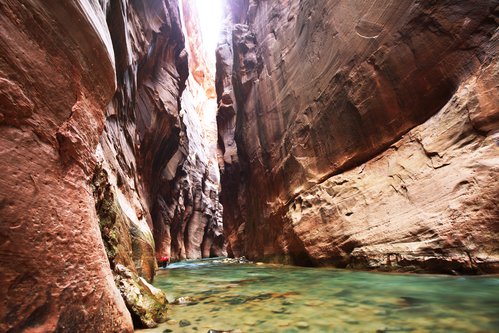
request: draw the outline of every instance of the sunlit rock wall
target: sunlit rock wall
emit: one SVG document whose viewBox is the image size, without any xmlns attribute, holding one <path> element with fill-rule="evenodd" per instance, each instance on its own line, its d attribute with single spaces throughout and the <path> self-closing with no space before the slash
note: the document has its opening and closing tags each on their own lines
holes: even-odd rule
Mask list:
<svg viewBox="0 0 499 333">
<path fill-rule="evenodd" d="M 228 249 L 232 255 L 305 264 L 378 269 L 473 273 L 498 271 L 499 249 L 496 240 L 499 228 L 497 137 L 498 122 L 497 1 L 280 1 L 232 1 L 228 4 L 232 11 L 224 39 L 219 46 L 217 56 L 217 91 L 219 103 L 218 123 L 223 161 L 221 168 L 222 198 Z"/>
<path fill-rule="evenodd" d="M 130 315 L 115 285 L 101 237 L 90 184 L 96 163 L 94 153 L 104 126 L 104 109 L 114 94 L 116 82 L 113 46 L 102 9 L 92 1 L 21 1 L 0 1 L 0 163 L 3 169 L 0 181 L 0 328 L 2 332 L 49 332 L 53 331 L 132 332 L 133 328 Z"/>
<path fill-rule="evenodd" d="M 218 197 L 220 181 L 217 158 L 216 96 L 214 85 L 214 61 L 210 64 L 210 55 L 206 54 L 199 26 L 198 11 L 190 1 L 181 1 L 184 34 L 189 37 L 186 41 L 186 54 L 188 58 L 189 76 L 186 82 L 186 87 L 180 99 L 181 111 L 180 137 L 179 144 L 175 147 L 173 156 L 166 165 L 159 179 L 159 193 L 154 210 L 154 233 L 156 244 L 157 256 L 167 255 L 174 260 L 203 258 L 213 256 L 221 256 L 226 255 L 222 221 L 222 208 Z"/>
</svg>

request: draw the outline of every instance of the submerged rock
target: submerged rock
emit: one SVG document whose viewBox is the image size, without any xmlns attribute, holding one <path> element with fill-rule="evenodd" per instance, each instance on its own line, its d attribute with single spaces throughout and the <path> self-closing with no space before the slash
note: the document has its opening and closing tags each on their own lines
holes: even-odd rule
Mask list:
<svg viewBox="0 0 499 333">
<path fill-rule="evenodd" d="M 194 301 L 194 299 L 188 296 L 183 296 L 185 297 L 180 297 L 176 299 L 173 303 L 173 304 L 180 305 L 187 305 L 196 304 L 199 302 Z"/>
<path fill-rule="evenodd" d="M 316 300 L 312 300 L 310 301 L 305 302 L 305 305 L 309 306 L 313 306 L 314 307 L 319 306 L 325 303 L 322 301 Z"/>
<path fill-rule="evenodd" d="M 180 320 L 179 325 L 180 327 L 184 327 L 192 325 L 190 324 L 192 323 L 188 320 L 182 319 L 184 320 Z"/>
<path fill-rule="evenodd" d="M 251 261 L 250 261 L 243 256 L 242 257 L 234 258 L 226 258 L 218 260 L 217 260 L 212 261 L 216 263 L 227 264 L 244 264 L 251 263 Z"/>
<path fill-rule="evenodd" d="M 307 322 L 301 321 L 303 322 L 299 322 L 296 324 L 296 328 L 297 327 L 301 329 L 305 329 L 309 328 L 309 324 Z"/>
<path fill-rule="evenodd" d="M 288 310 L 285 308 L 279 308 L 281 309 L 272 310 L 272 313 L 279 314 L 289 314 Z"/>
</svg>

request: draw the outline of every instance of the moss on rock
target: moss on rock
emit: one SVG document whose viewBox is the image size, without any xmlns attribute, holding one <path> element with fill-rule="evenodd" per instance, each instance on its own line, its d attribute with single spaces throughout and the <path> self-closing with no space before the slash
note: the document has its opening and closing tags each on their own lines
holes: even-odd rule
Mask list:
<svg viewBox="0 0 499 333">
<path fill-rule="evenodd" d="M 151 328 L 156 327 L 158 323 L 166 321 L 167 309 L 168 303 L 166 297 L 162 291 L 152 286 L 144 279 L 121 264 L 117 264 L 115 270 L 115 282 L 119 289 L 132 316 L 135 325 Z"/>
<path fill-rule="evenodd" d="M 107 171 L 100 166 L 95 169 L 92 185 L 96 209 L 99 219 L 99 225 L 108 258 L 113 271 L 115 282 L 132 316 L 135 327 L 142 327 L 151 328 L 166 320 L 167 306 L 168 302 L 162 291 L 150 285 L 145 279 L 140 276 L 145 274 L 146 278 L 151 279 L 157 264 L 154 258 L 154 242 L 151 236 L 137 228 L 134 224 L 130 222 L 120 207 L 116 199 L 116 194 L 109 180 Z"/>
</svg>

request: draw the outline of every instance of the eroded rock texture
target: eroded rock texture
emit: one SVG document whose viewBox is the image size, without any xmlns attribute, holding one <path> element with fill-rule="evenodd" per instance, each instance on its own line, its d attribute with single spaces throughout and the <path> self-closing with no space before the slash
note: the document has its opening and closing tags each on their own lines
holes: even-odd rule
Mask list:
<svg viewBox="0 0 499 333">
<path fill-rule="evenodd" d="M 143 327 L 156 327 L 158 322 L 166 321 L 167 303 L 166 297 L 161 291 L 157 291 L 141 276 L 152 279 L 152 274 L 149 278 L 145 273 L 153 273 L 156 262 L 150 245 L 154 245 L 152 236 L 149 229 L 143 229 L 130 218 L 127 212 L 123 210 L 122 195 L 113 183 L 105 167 L 98 166 L 95 170 L 92 182 L 92 188 L 96 204 L 95 206 L 99 220 L 99 226 L 106 251 L 113 273 L 115 282 L 134 321 L 134 326 Z M 149 269 L 145 272 L 141 269 L 145 267 Z"/>
<path fill-rule="evenodd" d="M 95 164 L 94 152 L 104 125 L 103 109 L 112 97 L 116 86 L 113 49 L 104 14 L 99 6 L 90 1 L 1 1 L 0 7 L 0 147 L 2 174 L 0 181 L 0 282 L 0 332 L 18 332 L 29 331 L 120 332 L 133 330 L 131 318 L 115 285 L 101 239 L 90 183 Z"/>
<path fill-rule="evenodd" d="M 167 255 L 174 259 L 191 259 L 225 255 L 225 249 L 222 220 L 222 209 L 218 197 L 220 179 L 216 154 L 217 148 L 216 103 L 213 68 L 207 63 L 209 56 L 203 53 L 203 42 L 200 32 L 196 8 L 188 1 L 182 1 L 185 34 L 190 37 L 186 42 L 186 51 L 188 55 L 189 75 L 180 103 L 182 108 L 180 116 L 179 141 L 177 145 L 172 147 L 172 155 L 161 171 L 158 185 L 160 189 L 154 207 L 154 222 L 157 256 Z"/>
<path fill-rule="evenodd" d="M 216 133 L 212 145 L 204 144 L 206 130 L 199 126 L 203 106 L 197 112 L 182 93 L 188 91 L 196 103 L 197 92 L 186 88 L 189 67 L 179 1 L 112 1 L 100 0 L 42 1 L 22 0 L 0 2 L 0 155 L 4 174 L 0 180 L 0 281 L 3 287 L 0 293 L 0 331 L 131 332 L 134 325 L 150 327 L 165 319 L 166 297 L 149 285 L 155 273 L 157 257 L 171 253 L 173 258 L 195 258 L 223 253 L 223 235 L 221 229 L 221 207 L 218 201 L 218 179 L 216 163 Z M 182 232 L 174 235 L 183 243 L 176 247 L 165 234 L 171 227 Z M 214 114 L 216 101 L 212 92 Z"/>
<path fill-rule="evenodd" d="M 244 254 L 251 258 L 289 260 L 296 263 L 346 267 L 453 272 L 489 272 L 498 270 L 499 250 L 496 240 L 499 228 L 497 136 L 498 124 L 497 1 L 292 1 L 231 1 L 232 14 L 224 42 L 219 45 L 217 56 L 217 90 L 219 102 L 218 120 L 221 146 L 224 156 L 222 171 L 224 217 L 229 252 L 236 256 Z"/>
<path fill-rule="evenodd" d="M 105 6 L 115 52 L 118 90 L 106 110 L 106 125 L 97 152 L 102 170 L 96 169 L 96 180 L 107 179 L 97 183 L 97 211 L 109 201 L 117 212 L 112 224 L 106 223 L 109 214 L 99 215 L 105 243 L 117 283 L 136 322 L 148 328 L 165 319 L 163 312 L 165 302 L 148 291 L 140 277 L 152 280 L 158 259 L 165 255 L 173 259 L 199 258 L 222 254 L 224 245 L 221 220 L 221 206 L 218 200 L 218 184 L 217 163 L 209 160 L 210 148 L 215 157 L 216 143 L 211 148 L 205 144 L 205 131 L 200 118 L 207 106 L 203 102 L 204 89 L 194 90 L 192 82 L 195 72 L 192 68 L 195 56 L 186 42 L 183 21 L 190 22 L 190 15 L 182 16 L 181 3 L 174 1 L 157 1 L 153 2 L 111 2 Z M 214 122 L 216 109 L 214 95 L 212 117 Z M 140 297 L 132 295 L 134 289 L 140 290 Z"/>
</svg>

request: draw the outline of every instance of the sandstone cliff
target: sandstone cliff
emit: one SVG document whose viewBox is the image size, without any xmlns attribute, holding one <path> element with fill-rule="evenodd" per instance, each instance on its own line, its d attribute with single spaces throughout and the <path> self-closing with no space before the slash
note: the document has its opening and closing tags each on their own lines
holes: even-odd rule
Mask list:
<svg viewBox="0 0 499 333">
<path fill-rule="evenodd" d="M 231 12 L 225 37 L 217 51 L 217 89 L 219 104 L 218 121 L 222 154 L 222 200 L 229 253 L 261 259 L 289 260 L 293 263 L 345 267 L 452 272 L 490 272 L 498 270 L 499 250 L 496 239 L 499 228 L 497 136 L 499 115 L 497 49 L 498 1 L 491 1 L 259 1 L 231 1 Z"/>
<path fill-rule="evenodd" d="M 161 188 L 154 210 L 155 225 L 154 225 L 157 255 L 167 254 L 174 259 L 191 259 L 225 255 L 225 245 L 222 222 L 222 209 L 218 197 L 220 183 L 217 158 L 216 96 L 214 86 L 214 67 L 207 63 L 208 55 L 203 53 L 203 40 L 200 32 L 197 9 L 189 1 L 183 0 L 181 6 L 184 23 L 184 35 L 189 36 L 186 40 L 186 50 L 188 54 L 189 75 L 180 102 L 182 109 L 181 116 L 182 120 L 179 143 L 175 149 L 173 156 L 163 170 L 160 179 L 159 187 Z"/>
<path fill-rule="evenodd" d="M 165 319 L 166 298 L 149 284 L 155 273 L 157 257 L 166 254 L 179 259 L 224 254 L 216 159 L 216 136 L 200 125 L 203 112 L 211 107 L 198 106 L 199 93 L 189 78 L 190 71 L 180 4 L 177 0 L 163 1 L 40 1 L 24 0 L 2 2 L 0 22 L 0 148 L 4 175 L 0 181 L 0 280 L 2 284 L 0 314 L 0 331 L 72 331 L 91 332 L 132 331 L 134 326 L 152 326 Z M 211 109 L 215 112 L 216 102 L 213 93 Z M 211 130 L 216 132 L 213 115 Z"/>
<path fill-rule="evenodd" d="M 101 238 L 90 184 L 95 164 L 94 152 L 104 125 L 104 109 L 114 93 L 116 86 L 114 51 L 102 8 L 88 1 L 25 1 L 0 2 L 0 49 L 1 161 L 3 172 L 0 182 L 1 221 L 0 226 L 0 279 L 2 286 L 0 293 L 0 332 L 39 331 L 133 331 L 131 317 L 115 285 Z"/>
</svg>

